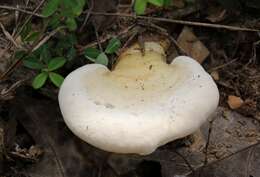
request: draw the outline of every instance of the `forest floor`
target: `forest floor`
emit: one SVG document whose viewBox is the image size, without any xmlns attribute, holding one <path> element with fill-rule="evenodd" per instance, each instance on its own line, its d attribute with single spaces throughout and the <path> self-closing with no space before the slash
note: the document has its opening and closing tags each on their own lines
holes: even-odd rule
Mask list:
<svg viewBox="0 0 260 177">
<path fill-rule="evenodd" d="M 169 143 L 157 149 L 153 154 L 145 156 L 115 154 L 102 151 L 91 146 L 74 136 L 64 124 L 59 108 L 57 97 L 58 89 L 49 82 L 37 90 L 32 88 L 31 83 L 37 71 L 25 67 L 20 59 L 14 57 L 21 48 L 29 50 L 38 46 L 32 42 L 24 43 L 20 36 L 19 30 L 28 20 L 31 24 L 31 31 L 40 31 L 44 23 L 40 14 L 42 1 L 36 0 L 29 2 L 13 0 L 0 2 L 0 97 L 0 176 L 7 177 L 78 177 L 153 177 L 178 177 L 182 176 L 193 177 L 259 177 L 260 173 L 260 47 L 260 5 L 258 1 L 217 0 L 219 1 L 203 0 L 194 1 L 174 0 L 172 6 L 163 8 L 148 6 L 144 15 L 138 16 L 134 15 L 131 2 L 126 0 L 118 2 L 114 0 L 95 0 L 85 7 L 84 11 L 77 19 L 78 26 L 72 33 L 77 37 L 77 42 L 73 43 L 74 57 L 58 70 L 61 75 L 65 76 L 74 69 L 91 62 L 86 60 L 82 55 L 87 47 L 104 47 L 112 37 L 117 37 L 121 41 L 123 48 L 136 41 L 142 42 L 146 40 L 146 36 L 160 35 L 170 39 L 171 45 L 167 53 L 168 62 L 172 61 L 178 55 L 188 55 L 197 60 L 213 78 L 220 90 L 220 103 L 216 112 L 201 129 L 200 141 L 194 143 L 195 135 Z M 42 31 L 41 45 L 63 39 L 60 35 L 68 36 L 71 32 L 66 30 L 61 32 L 49 29 Z M 118 53 L 110 57 L 108 67 L 113 68 Z"/>
</svg>

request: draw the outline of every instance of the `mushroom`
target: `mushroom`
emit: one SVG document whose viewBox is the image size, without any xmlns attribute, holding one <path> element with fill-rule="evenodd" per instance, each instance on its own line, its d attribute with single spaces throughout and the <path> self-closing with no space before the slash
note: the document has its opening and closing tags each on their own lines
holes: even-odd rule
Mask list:
<svg viewBox="0 0 260 177">
<path fill-rule="evenodd" d="M 216 85 L 211 77 L 198 62 L 191 58 L 186 56 L 180 56 L 174 59 L 170 65 L 165 62 L 165 52 L 162 43 L 150 42 L 145 42 L 144 46 L 145 50 L 143 55 L 138 44 L 135 44 L 120 55 L 119 60 L 115 68 L 111 71 L 106 67 L 100 64 L 88 64 L 77 69 L 68 75 L 65 79 L 59 91 L 59 102 L 61 111 L 64 118 L 65 122 L 72 132 L 83 140 L 92 145 L 103 150 L 118 153 L 134 153 L 142 155 L 146 155 L 151 153 L 158 147 L 176 139 L 182 138 L 195 132 L 207 119 L 216 109 L 219 101 L 219 93 Z"/>
</svg>

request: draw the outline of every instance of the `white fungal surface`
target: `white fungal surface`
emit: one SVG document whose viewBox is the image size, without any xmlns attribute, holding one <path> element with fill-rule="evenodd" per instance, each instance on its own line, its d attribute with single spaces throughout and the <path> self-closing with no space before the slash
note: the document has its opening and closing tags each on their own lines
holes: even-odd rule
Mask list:
<svg viewBox="0 0 260 177">
<path fill-rule="evenodd" d="M 158 44 L 154 42 L 147 42 L 145 45 L 145 53 L 144 57 L 136 44 L 119 57 L 119 62 L 113 71 L 109 71 L 105 66 L 97 64 L 89 64 L 75 70 L 66 77 L 60 89 L 59 96 L 59 100 L 60 108 L 66 124 L 72 131 L 76 135 L 85 141 L 94 146 L 107 151 L 119 153 L 135 153 L 145 155 L 153 152 L 158 147 L 176 139 L 184 137 L 196 131 L 216 109 L 219 101 L 219 93 L 216 85 L 210 75 L 203 69 L 201 65 L 191 58 L 183 56 L 175 58 L 171 64 L 165 64 L 165 55 L 162 47 Z"/>
</svg>

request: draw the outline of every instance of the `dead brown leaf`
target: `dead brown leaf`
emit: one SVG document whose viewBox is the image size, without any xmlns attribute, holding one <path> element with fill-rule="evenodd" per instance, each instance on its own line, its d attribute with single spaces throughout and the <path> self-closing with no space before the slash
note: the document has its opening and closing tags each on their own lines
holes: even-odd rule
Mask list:
<svg viewBox="0 0 260 177">
<path fill-rule="evenodd" d="M 215 81 L 218 81 L 220 79 L 218 71 L 212 71 L 210 74 Z"/>
<path fill-rule="evenodd" d="M 186 5 L 185 4 L 184 0 L 174 0 L 173 2 L 172 0 L 172 5 L 178 8 L 182 8 Z"/>
<path fill-rule="evenodd" d="M 210 53 L 206 46 L 201 42 L 193 32 L 191 28 L 188 27 L 184 27 L 182 31 L 177 40 L 178 43 L 181 48 L 190 56 L 196 60 L 200 63 L 204 63 L 202 62 L 207 58 Z"/>
<path fill-rule="evenodd" d="M 207 19 L 211 22 L 214 23 L 219 22 L 224 20 L 226 16 L 226 11 L 227 13 L 226 9 L 218 8 L 214 8 L 216 9 L 213 9 L 209 16 L 205 19 Z"/>
<path fill-rule="evenodd" d="M 227 102 L 230 108 L 233 109 L 237 109 L 241 107 L 244 102 L 241 98 L 233 95 L 229 95 L 228 97 L 228 101 Z"/>
</svg>

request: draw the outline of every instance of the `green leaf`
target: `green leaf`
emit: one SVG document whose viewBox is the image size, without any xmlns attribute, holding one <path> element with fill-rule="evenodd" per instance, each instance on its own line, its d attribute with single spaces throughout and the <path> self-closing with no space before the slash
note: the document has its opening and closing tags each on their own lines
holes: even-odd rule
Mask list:
<svg viewBox="0 0 260 177">
<path fill-rule="evenodd" d="M 49 77 L 51 81 L 56 87 L 60 87 L 64 80 L 63 76 L 62 76 L 59 74 L 52 72 L 50 72 L 49 75 Z"/>
<path fill-rule="evenodd" d="M 76 57 L 76 49 L 73 47 L 71 47 L 68 51 L 66 57 L 67 55 L 67 59 L 70 61 Z"/>
<path fill-rule="evenodd" d="M 23 60 L 24 67 L 25 65 L 27 68 L 34 69 L 41 69 L 43 68 L 43 64 L 38 61 L 40 60 L 37 60 L 37 58 L 33 56 L 27 56 L 29 57 L 25 57 Z"/>
<path fill-rule="evenodd" d="M 52 71 L 56 70 L 61 67 L 66 63 L 66 59 L 63 57 L 57 57 L 52 59 L 51 59 L 49 63 L 48 64 L 48 71 Z"/>
<path fill-rule="evenodd" d="M 15 58 L 19 60 L 20 59 L 26 55 L 26 52 L 22 50 L 15 52 Z"/>
<path fill-rule="evenodd" d="M 83 7 L 85 6 L 86 2 L 86 0 L 77 0 L 79 4 Z"/>
<path fill-rule="evenodd" d="M 107 55 L 103 52 L 101 53 L 100 53 L 96 59 L 95 63 L 101 64 L 107 66 L 108 64 L 108 59 Z"/>
<path fill-rule="evenodd" d="M 33 32 L 28 35 L 24 38 L 24 41 L 29 42 L 33 42 L 34 41 L 39 37 L 40 33 L 41 32 L 35 31 L 37 32 Z"/>
<path fill-rule="evenodd" d="M 91 61 L 95 62 L 97 57 L 102 53 L 97 49 L 95 48 L 86 48 L 84 52 L 84 56 Z"/>
<path fill-rule="evenodd" d="M 75 44 L 77 44 L 77 38 L 75 34 L 76 33 L 69 33 L 71 34 L 65 33 L 67 34 L 59 34 L 59 38 L 58 43 L 57 42 L 53 48 L 54 52 L 55 50 L 55 56 L 66 56 L 66 54 L 71 47 L 74 47 Z"/>
<path fill-rule="evenodd" d="M 147 4 L 147 0 L 135 0 L 134 9 L 136 13 L 136 14 L 140 15 L 144 14 Z"/>
<path fill-rule="evenodd" d="M 74 0 L 77 2 L 73 5 L 75 6 L 71 6 L 73 7 L 72 10 L 75 15 L 78 16 L 82 13 L 85 3 L 85 0 Z"/>
<path fill-rule="evenodd" d="M 172 1 L 174 0 L 164 0 L 164 6 L 171 6 L 172 5 Z"/>
<path fill-rule="evenodd" d="M 63 16 L 70 17 L 75 17 L 79 16 L 82 12 L 85 4 L 85 0 L 63 0 L 63 3 L 64 7 L 62 12 Z"/>
<path fill-rule="evenodd" d="M 51 27 L 53 29 L 57 28 L 61 23 L 61 18 L 63 17 L 59 14 L 55 14 L 51 17 L 53 18 L 48 19 L 47 23 L 48 25 L 47 26 Z"/>
<path fill-rule="evenodd" d="M 75 15 L 73 13 L 71 8 L 66 8 L 62 9 L 62 11 L 60 13 L 61 16 L 64 17 L 74 17 Z"/>
<path fill-rule="evenodd" d="M 67 18 L 66 22 L 65 22 L 67 27 L 68 27 L 70 31 L 73 31 L 77 29 L 77 23 L 75 19 L 76 18 L 69 18 L 71 17 Z"/>
<path fill-rule="evenodd" d="M 164 0 L 148 0 L 148 2 L 156 6 L 160 6 L 159 7 L 163 6 L 164 2 Z"/>
<path fill-rule="evenodd" d="M 45 6 L 44 7 L 42 13 L 43 16 L 48 17 L 55 13 L 57 10 L 60 3 L 60 0 L 49 0 Z"/>
<path fill-rule="evenodd" d="M 108 46 L 106 48 L 105 53 L 110 54 L 114 53 L 115 52 L 120 48 L 121 44 L 120 40 L 116 38 L 112 38 L 109 42 Z"/>
<path fill-rule="evenodd" d="M 47 72 L 43 72 L 39 74 L 34 78 L 34 79 L 32 83 L 32 85 L 34 89 L 38 89 L 42 87 L 46 81 L 48 77 L 48 73 Z"/>
<path fill-rule="evenodd" d="M 76 33 L 70 33 L 72 34 L 68 34 L 64 35 L 64 40 L 69 44 L 68 47 L 70 47 L 75 44 L 77 43 L 77 38 L 75 34 Z"/>
<path fill-rule="evenodd" d="M 40 49 L 41 49 L 40 54 L 40 59 L 44 61 L 45 64 L 49 63 L 49 62 L 52 57 L 50 51 L 50 49 L 48 43 L 44 44 L 43 44 Z"/>
</svg>

